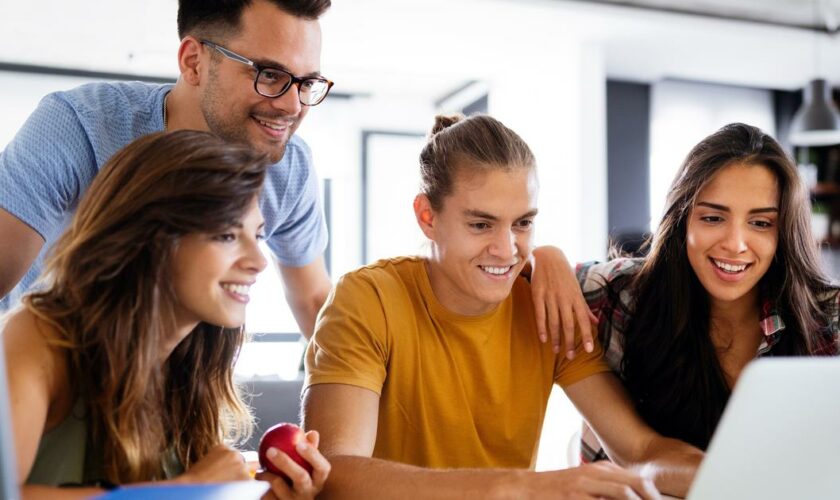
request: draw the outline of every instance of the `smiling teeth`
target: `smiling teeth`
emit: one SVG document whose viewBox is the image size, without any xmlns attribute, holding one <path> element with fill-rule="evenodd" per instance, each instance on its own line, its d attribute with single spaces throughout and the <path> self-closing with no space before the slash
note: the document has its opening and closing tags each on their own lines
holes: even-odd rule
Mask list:
<svg viewBox="0 0 840 500">
<path fill-rule="evenodd" d="M 226 283 L 221 285 L 224 289 L 239 295 L 243 295 L 244 296 L 248 295 L 250 289 L 250 285 L 244 285 L 236 284 Z"/>
<path fill-rule="evenodd" d="M 496 275 L 504 275 L 510 270 L 512 266 L 502 267 L 496 267 L 480 266 L 482 270 L 488 273 Z"/>
<path fill-rule="evenodd" d="M 736 265 L 732 265 L 722 262 L 713 259 L 714 264 L 719 268 L 727 272 L 732 273 L 742 272 L 747 266 L 746 264 Z"/>
<path fill-rule="evenodd" d="M 286 128 L 286 124 L 278 124 L 267 122 L 257 119 L 258 122 L 264 126 L 265 126 L 274 130 L 282 130 Z"/>
</svg>

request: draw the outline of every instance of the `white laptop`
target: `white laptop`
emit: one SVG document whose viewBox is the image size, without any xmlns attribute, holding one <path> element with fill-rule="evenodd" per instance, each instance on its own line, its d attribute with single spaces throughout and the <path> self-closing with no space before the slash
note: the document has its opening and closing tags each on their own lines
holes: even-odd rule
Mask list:
<svg viewBox="0 0 840 500">
<path fill-rule="evenodd" d="M 740 377 L 688 495 L 690 500 L 745 500 L 840 499 L 840 358 L 765 358 L 751 363 Z"/>
<path fill-rule="evenodd" d="M 16 459 L 12 439 L 12 431 L 9 410 L 10 405 L 9 400 L 5 365 L 2 344 L 0 342 L 0 499 L 18 500 L 20 496 L 17 486 Z"/>
</svg>

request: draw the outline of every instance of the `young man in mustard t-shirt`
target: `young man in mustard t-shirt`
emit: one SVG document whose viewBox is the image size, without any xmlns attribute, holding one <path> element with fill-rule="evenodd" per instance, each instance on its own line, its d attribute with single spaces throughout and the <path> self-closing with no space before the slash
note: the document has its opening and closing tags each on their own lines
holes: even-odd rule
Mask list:
<svg viewBox="0 0 840 500">
<path fill-rule="evenodd" d="M 573 361 L 558 355 L 538 338 L 530 286 L 519 274 L 530 254 L 536 206 L 537 184 L 533 157 L 521 138 L 497 121 L 484 115 L 463 119 L 440 118 L 421 156 L 423 190 L 413 203 L 418 223 L 431 242 L 431 256 L 386 259 L 343 276 L 322 310 L 306 358 L 307 374 L 304 393 L 304 425 L 321 433 L 321 450 L 334 466 L 323 492 L 324 497 L 375 498 L 508 497 L 568 494 L 588 498 L 659 498 L 655 486 L 674 494 L 685 494 L 702 453 L 689 445 L 658 436 L 637 417 L 615 378 L 601 360 L 600 346 L 589 354 L 579 347 Z M 607 462 L 562 471 L 532 472 L 549 395 L 554 383 L 560 384 L 609 448 L 613 460 L 624 465 L 644 465 L 644 477 Z"/>
</svg>

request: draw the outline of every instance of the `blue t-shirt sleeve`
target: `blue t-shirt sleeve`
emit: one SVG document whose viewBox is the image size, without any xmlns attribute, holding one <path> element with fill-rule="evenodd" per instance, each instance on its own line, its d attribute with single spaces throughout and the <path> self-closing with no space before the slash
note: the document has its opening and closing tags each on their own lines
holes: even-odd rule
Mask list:
<svg viewBox="0 0 840 500">
<path fill-rule="evenodd" d="M 88 137 L 74 110 L 60 95 L 50 94 L 44 98 L 0 156 L 0 207 L 7 211 L 34 229 L 46 240 L 51 238 L 65 221 L 65 212 L 74 208 L 81 193 L 92 180 L 96 173 L 96 161 Z"/>
<path fill-rule="evenodd" d="M 300 267 L 310 264 L 323 254 L 326 247 L 328 236 L 319 193 L 320 185 L 312 163 L 311 153 L 307 145 L 302 141 L 295 141 L 296 147 L 290 151 L 289 165 L 280 165 L 284 168 L 290 168 L 298 174 L 290 183 L 284 193 L 263 193 L 269 196 L 279 196 L 284 198 L 282 205 L 289 205 L 284 220 L 276 230 L 268 236 L 267 243 L 281 265 L 293 267 Z M 270 189 L 270 182 L 268 182 L 265 189 Z"/>
</svg>

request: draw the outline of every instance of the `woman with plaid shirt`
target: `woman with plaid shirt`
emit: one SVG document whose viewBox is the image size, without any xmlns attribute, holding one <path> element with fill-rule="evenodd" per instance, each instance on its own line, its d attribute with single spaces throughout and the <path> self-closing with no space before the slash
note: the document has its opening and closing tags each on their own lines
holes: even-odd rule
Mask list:
<svg viewBox="0 0 840 500">
<path fill-rule="evenodd" d="M 664 215 L 649 244 L 649 254 L 643 258 L 618 258 L 605 263 L 589 263 L 578 266 L 577 277 L 590 308 L 599 319 L 599 334 L 608 364 L 619 375 L 641 415 L 659 434 L 683 440 L 705 450 L 719 421 L 738 376 L 749 361 L 759 356 L 813 356 L 838 354 L 839 325 L 838 290 L 821 269 L 818 248 L 811 232 L 808 194 L 791 160 L 775 140 L 751 125 L 729 124 L 693 147 L 671 186 Z M 585 427 L 582 442 L 582 460 L 591 461 L 607 457 L 596 437 Z"/>
</svg>

